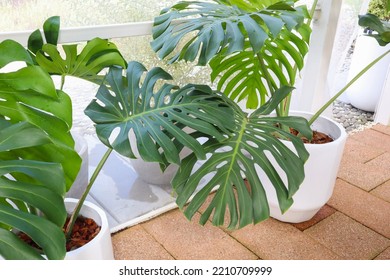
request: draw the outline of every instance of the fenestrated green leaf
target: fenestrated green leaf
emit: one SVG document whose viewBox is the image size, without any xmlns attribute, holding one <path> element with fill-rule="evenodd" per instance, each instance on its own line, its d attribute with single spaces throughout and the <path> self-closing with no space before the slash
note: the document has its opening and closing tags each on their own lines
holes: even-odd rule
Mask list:
<svg viewBox="0 0 390 280">
<path fill-rule="evenodd" d="M 29 246 L 14 234 L 8 230 L 4 229 L 0 227 L 0 253 L 5 259 L 12 260 L 41 260 L 45 259 L 38 253 L 38 251 Z"/>
<path fill-rule="evenodd" d="M 48 97 L 57 98 L 56 90 L 53 82 L 50 76 L 41 68 L 37 66 L 30 66 L 19 69 L 15 72 L 5 73 L 0 73 L 0 86 L 2 86 L 0 93 L 8 90 L 3 88 L 6 86 L 10 87 L 16 91 L 21 91 L 32 90 L 38 92 L 43 95 L 47 95 Z"/>
<path fill-rule="evenodd" d="M 50 138 L 51 144 L 39 146 L 32 149 L 24 149 L 18 150 L 18 155 L 26 159 L 53 162 L 58 162 L 63 165 L 67 179 L 67 188 L 70 187 L 77 175 L 81 161 L 80 157 L 74 149 L 74 141 L 69 131 L 72 124 L 72 104 L 69 96 L 61 91 L 56 91 L 53 82 L 48 74 L 42 70 L 39 66 L 31 66 L 20 69 L 16 72 L 0 74 L 0 111 L 0 115 L 7 117 L 14 123 L 26 121 L 45 131 Z"/>
<path fill-rule="evenodd" d="M 61 227 L 62 227 L 67 216 L 63 201 L 63 195 L 57 193 L 55 187 L 52 183 L 44 185 L 36 185 L 29 183 L 13 181 L 6 178 L 0 178 L 0 196 L 25 202 L 26 203 L 42 211 L 49 220 Z M 49 176 L 55 173 L 56 169 L 62 171 L 58 163 L 56 167 L 55 164 L 35 162 L 36 166 L 34 167 L 45 167 L 45 170 L 41 170 L 42 175 Z M 32 162 L 29 167 L 24 167 L 26 173 L 32 170 Z M 0 171 L 4 171 L 4 165 L 8 165 L 5 161 L 0 167 Z M 62 192 L 64 194 L 64 182 L 62 182 Z M 61 185 L 61 181 L 56 180 L 60 186 Z"/>
<path fill-rule="evenodd" d="M 212 69 L 211 77 L 212 81 L 217 81 L 217 88 L 228 96 L 233 100 L 240 101 L 247 97 L 247 108 L 255 109 L 264 104 L 271 94 L 278 88 L 284 85 L 294 85 L 297 73 L 296 69 L 301 70 L 304 64 L 304 58 L 308 51 L 308 46 L 310 30 L 309 26 L 303 25 L 299 30 L 300 33 L 294 34 L 284 29 L 280 33 L 280 37 L 273 40 L 266 41 L 264 49 L 257 53 L 253 50 L 248 42 L 245 43 L 245 50 L 226 56 L 224 51 L 209 62 Z M 264 82 L 268 79 L 270 84 Z"/>
<path fill-rule="evenodd" d="M 370 36 L 375 38 L 379 44 L 381 46 L 385 46 L 390 43 L 390 25 L 388 22 L 382 21 L 376 16 L 371 14 L 367 14 L 363 15 L 360 15 L 359 18 L 359 22 L 358 22 L 360 26 L 367 28 L 373 31 L 373 32 L 368 33 L 367 36 Z"/>
<path fill-rule="evenodd" d="M 28 147 L 41 145 L 50 143 L 49 138 L 40 130 L 28 123 L 24 122 L 18 123 L 14 125 L 10 125 L 9 123 L 4 120 L 0 120 L 0 152 L 8 151 L 14 149 L 19 149 Z M 24 137 L 29 134 L 28 140 Z"/>
<path fill-rule="evenodd" d="M 0 175 L 10 174 L 17 173 L 21 173 L 26 175 L 30 177 L 29 182 L 39 182 L 42 186 L 46 186 L 51 189 L 51 191 L 59 196 L 64 196 L 65 192 L 65 183 L 63 179 L 63 171 L 61 165 L 58 163 L 42 162 L 38 161 L 24 160 L 6 160 L 0 162 Z"/>
<path fill-rule="evenodd" d="M 238 123 L 234 135 L 227 141 L 219 143 L 211 139 L 204 144 L 205 151 L 211 155 L 198 169 L 194 169 L 197 160 L 192 154 L 184 159 L 178 172 L 172 182 L 174 188 L 178 195 L 176 202 L 180 208 L 185 208 L 184 213 L 190 220 L 203 204 L 213 189 L 217 188 L 214 197 L 201 216 L 200 223 L 205 224 L 213 213 L 212 224 L 219 226 L 224 225 L 227 208 L 230 214 L 229 228 L 243 227 L 251 223 L 257 223 L 269 217 L 269 209 L 261 177 L 259 177 L 259 170 L 263 171 L 265 175 L 273 185 L 277 194 L 280 208 L 284 213 L 293 203 L 292 197 L 304 179 L 304 164 L 309 155 L 300 139 L 276 127 L 280 125 L 286 125 L 299 131 L 304 135 L 311 136 L 311 131 L 306 119 L 293 117 L 276 118 L 259 116 L 248 117 L 237 108 L 235 115 Z M 281 135 L 291 140 L 298 154 L 296 154 L 284 145 L 275 135 Z M 208 177 L 212 178 L 197 192 L 200 182 Z M 283 170 L 287 179 L 283 180 L 276 168 Z M 187 202 L 194 193 L 196 194 L 186 207 Z M 249 187 L 245 184 L 244 179 L 248 182 Z"/>
<path fill-rule="evenodd" d="M 23 61 L 29 64 L 33 64 L 33 61 L 31 57 L 24 47 L 18 43 L 12 40 L 4 40 L 4 41 L 0 43 L 0 68 L 4 67 L 6 65 L 11 62 L 18 61 Z"/>
<path fill-rule="evenodd" d="M 47 44 L 43 45 L 42 49 L 37 53 L 36 58 L 38 64 L 51 74 L 64 75 L 69 75 L 93 81 L 98 80 L 97 74 L 105 68 L 109 66 L 118 65 L 116 66 L 126 67 L 126 63 L 115 45 L 107 40 L 99 38 L 95 38 L 88 42 L 87 43 L 78 55 L 77 44 L 67 45 L 62 46 L 66 57 L 62 58 L 56 45 Z"/>
<path fill-rule="evenodd" d="M 34 242 L 38 244 L 42 249 L 45 255 L 50 259 L 63 259 L 66 253 L 65 246 L 65 236 L 61 228 L 49 221 L 35 215 L 19 211 L 10 207 L 7 207 L 0 204 L 0 222 L 10 226 L 23 232 L 30 236 Z M 2 250 L 0 252 L 3 256 Z"/>
<path fill-rule="evenodd" d="M 65 253 L 64 238 L 62 228 L 67 215 L 63 198 L 65 191 L 65 176 L 62 166 L 58 163 L 46 162 L 47 157 L 36 151 L 40 148 L 53 145 L 48 135 L 41 129 L 26 122 L 22 122 L 14 124 L 7 120 L 0 120 L 0 228 L 9 229 L 17 229 L 29 235 L 39 244 L 50 259 L 62 259 Z M 38 257 L 26 243 L 22 244 L 2 230 L 0 234 L 0 255 L 6 258 L 16 259 L 33 258 Z M 44 160 L 40 161 L 25 160 L 30 157 L 39 157 L 35 154 L 41 155 Z M 16 251 L 12 253 L 6 252 L 11 246 Z M 54 157 L 58 151 L 53 150 Z M 45 214 L 41 217 L 39 213 Z"/>
<path fill-rule="evenodd" d="M 292 7 L 293 3 L 285 3 L 285 5 L 274 6 L 275 9 L 265 7 L 263 3 L 259 4 L 255 2 L 247 3 L 241 9 L 234 5 L 227 5 L 220 3 L 196 1 L 182 1 L 161 12 L 160 16 L 155 18 L 153 30 L 153 40 L 151 44 L 154 51 L 158 53 L 160 58 L 164 58 L 173 53 L 177 54 L 170 58 L 170 63 L 183 59 L 187 61 L 194 61 L 198 56 L 198 65 L 206 65 L 210 59 L 225 49 L 225 55 L 229 55 L 233 52 L 243 50 L 243 40 L 246 39 L 255 53 L 261 50 L 269 38 L 279 36 L 279 32 L 284 28 L 291 29 L 293 21 L 297 27 L 303 22 L 304 16 L 300 10 L 296 10 Z M 188 42 L 182 47 L 178 47 L 180 42 Z M 268 1 L 271 7 L 276 1 Z"/>
<path fill-rule="evenodd" d="M 206 157 L 200 144 L 197 140 L 182 129 L 186 127 L 209 135 L 220 141 L 224 140 L 234 125 L 232 110 L 226 104 L 223 98 L 212 91 L 208 86 L 188 85 L 181 88 L 164 82 L 171 79 L 170 75 L 160 68 L 153 68 L 148 73 L 144 66 L 137 62 L 130 62 L 127 69 L 127 77 L 122 77 L 122 68 L 111 68 L 107 76 L 106 81 L 112 91 L 111 93 L 105 84 L 101 86 L 96 97 L 87 108 L 85 112 L 96 125 L 96 131 L 101 141 L 121 154 L 128 157 L 135 157 L 134 151 L 135 147 L 130 146 L 129 132 L 134 132 L 136 139 L 136 148 L 143 159 L 147 161 L 165 162 L 165 158 L 170 163 L 179 163 L 179 150 L 175 141 L 191 149 L 200 158 Z M 112 134 L 115 129 L 119 130 L 112 139 Z"/>
</svg>

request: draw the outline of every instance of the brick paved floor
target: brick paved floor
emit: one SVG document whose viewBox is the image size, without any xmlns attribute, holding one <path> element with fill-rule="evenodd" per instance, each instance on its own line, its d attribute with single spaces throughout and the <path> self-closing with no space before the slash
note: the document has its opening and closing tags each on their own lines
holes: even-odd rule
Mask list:
<svg viewBox="0 0 390 280">
<path fill-rule="evenodd" d="M 299 224 L 282 223 L 271 218 L 259 224 L 234 231 L 229 231 L 209 225 L 201 226 L 197 224 L 196 218 L 191 223 L 176 209 L 143 223 L 113 234 L 115 259 L 180 259 L 184 260 L 199 259 L 294 259 L 298 260 L 313 259 L 385 259 L 390 260 L 390 126 L 376 125 L 369 129 L 350 135 L 347 141 L 341 166 L 333 195 L 329 201 L 312 220 Z"/>
</svg>

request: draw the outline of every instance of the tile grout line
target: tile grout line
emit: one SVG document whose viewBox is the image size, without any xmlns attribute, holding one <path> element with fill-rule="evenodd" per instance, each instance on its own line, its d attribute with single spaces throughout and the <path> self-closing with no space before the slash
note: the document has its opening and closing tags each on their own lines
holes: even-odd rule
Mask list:
<svg viewBox="0 0 390 280">
<path fill-rule="evenodd" d="M 138 224 L 151 238 L 163 248 L 163 250 L 175 260 L 177 260 L 177 258 L 173 255 L 172 254 L 166 247 L 157 240 L 153 234 L 152 234 L 143 226 L 144 222 Z M 169 212 L 168 210 L 167 214 Z M 163 215 L 166 213 L 162 214 Z"/>
</svg>

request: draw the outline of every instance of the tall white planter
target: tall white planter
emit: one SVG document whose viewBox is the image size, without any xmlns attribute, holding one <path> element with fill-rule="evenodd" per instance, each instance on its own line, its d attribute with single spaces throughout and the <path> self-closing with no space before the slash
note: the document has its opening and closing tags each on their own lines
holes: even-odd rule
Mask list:
<svg viewBox="0 0 390 280">
<path fill-rule="evenodd" d="M 345 130 L 341 125 L 330 119 L 325 117 L 321 117 L 312 125 L 312 129 L 325 133 L 332 137 L 334 141 L 330 143 L 322 144 L 304 144 L 310 154 L 309 158 L 305 165 L 305 178 L 299 189 L 293 197 L 294 202 L 288 211 L 282 214 L 279 207 L 275 190 L 270 182 L 264 175 L 260 175 L 264 180 L 264 184 L 270 208 L 270 215 L 274 218 L 286 222 L 297 223 L 309 220 L 325 205 L 332 195 L 343 152 L 347 136 Z M 312 114 L 301 112 L 292 112 L 293 115 L 304 117 L 308 119 L 312 116 Z M 286 146 L 295 151 L 291 142 L 287 141 L 283 141 Z M 281 170 L 279 173 L 286 183 L 284 174 Z"/>
<path fill-rule="evenodd" d="M 88 149 L 88 144 L 84 137 L 78 133 L 72 132 L 72 136 L 75 141 L 75 149 L 81 158 L 82 162 L 79 172 L 76 178 L 68 192 L 66 193 L 66 197 L 79 199 L 84 192 L 88 184 L 89 180 L 89 175 L 88 166 L 89 162 Z"/>
<path fill-rule="evenodd" d="M 350 86 L 346 92 L 347 98 L 354 107 L 371 112 L 375 112 L 378 103 L 381 95 L 390 63 L 390 56 L 387 56 L 380 61 Z M 361 70 L 387 50 L 390 49 L 390 45 L 383 47 L 378 45 L 377 41 L 373 38 L 360 34 L 357 38 L 348 76 L 348 80 L 350 80 L 358 74 Z"/>
<path fill-rule="evenodd" d="M 87 244 L 79 248 L 66 253 L 65 260 L 114 260 L 113 248 L 112 244 L 111 235 L 106 214 L 101 208 L 94 204 L 88 201 L 85 201 L 80 213 L 82 215 L 85 217 L 91 218 L 102 228 L 96 237 Z M 65 198 L 65 203 L 67 211 L 70 212 L 74 209 L 78 201 L 77 199 Z"/>
</svg>

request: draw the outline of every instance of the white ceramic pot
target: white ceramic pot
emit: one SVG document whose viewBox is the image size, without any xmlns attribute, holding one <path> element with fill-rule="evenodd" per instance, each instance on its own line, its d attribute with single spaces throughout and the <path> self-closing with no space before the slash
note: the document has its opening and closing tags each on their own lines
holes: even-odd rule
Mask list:
<svg viewBox="0 0 390 280">
<path fill-rule="evenodd" d="M 89 177 L 88 166 L 89 162 L 88 153 L 88 144 L 84 137 L 78 133 L 72 131 L 72 136 L 75 141 L 75 148 L 76 152 L 81 156 L 82 162 L 79 173 L 78 174 L 70 189 L 66 194 L 66 198 L 74 198 L 78 199 L 81 197 L 87 186 L 89 181 Z"/>
<path fill-rule="evenodd" d="M 341 125 L 330 119 L 325 117 L 319 117 L 312 126 L 312 129 L 325 133 L 332 137 L 334 141 L 330 143 L 322 144 L 304 144 L 310 155 L 308 160 L 305 164 L 305 178 L 299 189 L 293 197 L 294 201 L 293 205 L 283 215 L 280 210 L 275 190 L 269 180 L 259 171 L 261 178 L 264 178 L 264 184 L 270 208 L 270 215 L 274 218 L 286 222 L 297 223 L 309 220 L 325 205 L 332 195 L 340 164 L 347 136 L 345 130 Z M 304 117 L 308 119 L 312 116 L 312 114 L 301 112 L 292 112 L 293 115 Z M 283 141 L 286 146 L 295 151 L 291 142 L 287 141 Z M 286 181 L 282 170 L 279 175 Z"/>
<path fill-rule="evenodd" d="M 170 185 L 173 178 L 178 169 L 177 165 L 172 164 L 163 172 L 162 172 L 159 164 L 154 162 L 146 162 L 141 159 L 129 159 L 132 166 L 141 180 L 149 184 L 160 186 L 166 186 Z"/>
<path fill-rule="evenodd" d="M 99 225 L 101 226 L 101 229 L 97 236 L 87 244 L 79 248 L 72 251 L 66 253 L 65 260 L 114 260 L 114 257 L 110 231 L 106 214 L 101 208 L 94 204 L 86 200 L 81 210 L 80 214 L 86 217 L 91 218 Z M 78 200 L 70 198 L 66 198 L 65 203 L 67 211 L 72 212 L 76 205 Z"/>
<path fill-rule="evenodd" d="M 346 92 L 348 99 L 353 106 L 362 110 L 371 112 L 375 112 L 378 103 L 381 95 L 390 63 L 390 56 L 387 56 L 380 61 L 349 87 Z M 383 47 L 378 45 L 376 40 L 363 34 L 358 36 L 356 41 L 354 53 L 351 62 L 348 78 L 350 80 L 371 62 L 382 54 L 387 50 L 390 49 L 390 45 Z"/>
<path fill-rule="evenodd" d="M 136 148 L 137 147 L 135 137 L 133 134 L 129 134 L 129 138 L 131 146 L 134 150 L 135 156 L 136 154 L 137 159 L 128 159 L 141 180 L 149 184 L 160 186 L 170 186 L 171 182 L 179 167 L 178 165 L 172 164 L 169 165 L 163 173 L 158 162 L 146 162 L 140 158 L 139 154 Z M 184 147 L 179 155 L 181 159 L 185 157 L 191 153 L 191 149 Z M 191 129 L 184 129 L 189 133 Z"/>
</svg>

